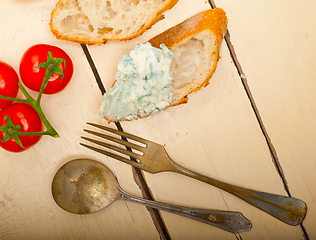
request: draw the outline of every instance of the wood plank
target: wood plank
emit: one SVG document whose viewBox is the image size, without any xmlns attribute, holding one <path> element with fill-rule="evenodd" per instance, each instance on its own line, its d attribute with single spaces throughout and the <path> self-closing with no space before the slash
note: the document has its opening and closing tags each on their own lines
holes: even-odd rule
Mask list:
<svg viewBox="0 0 316 240">
<path fill-rule="evenodd" d="M 245 1 L 241 2 L 219 0 L 215 2 L 227 11 L 230 20 L 230 30 L 232 42 L 247 79 L 248 84 L 272 144 L 276 150 L 276 156 L 284 173 L 291 196 L 303 199 L 308 204 L 308 214 L 303 224 L 311 240 L 316 236 L 314 225 L 316 213 L 315 197 L 316 192 L 313 186 L 316 179 L 313 171 L 315 164 L 313 157 L 315 153 L 314 143 L 316 134 L 315 122 L 316 116 L 315 106 L 316 90 L 315 78 L 316 74 L 315 41 L 315 26 L 316 20 L 315 16 L 316 4 L 312 1 L 267 1 L 261 2 Z"/>
<path fill-rule="evenodd" d="M 13 0 L 0 3 L 0 21 L 11 24 L 1 27 L 1 60 L 10 64 L 17 70 L 21 55 L 30 45 L 43 42 L 60 46 L 72 56 L 76 69 L 74 79 L 65 91 L 55 96 L 44 96 L 42 105 L 47 116 L 61 135 L 60 139 L 43 138 L 37 146 L 22 154 L 11 154 L 1 150 L 1 173 L 0 213 L 0 239 L 102 239 L 106 236 L 110 239 L 160 239 L 146 208 L 133 204 L 119 202 L 99 213 L 80 217 L 64 212 L 54 202 L 51 196 L 50 184 L 55 173 L 62 164 L 76 157 L 90 157 L 106 164 L 115 172 L 124 190 L 141 197 L 140 190 L 134 181 L 130 167 L 124 164 L 84 149 L 78 145 L 86 121 L 106 124 L 97 114 L 101 98 L 100 92 L 80 46 L 76 44 L 56 40 L 49 31 L 48 26 L 50 12 L 57 1 L 22 0 Z M 197 94 L 192 95 L 188 104 L 174 108 L 147 119 L 122 124 L 125 130 L 166 145 L 167 150 L 174 160 L 193 170 L 245 187 L 282 194 L 286 194 L 281 179 L 276 171 L 269 151 L 235 67 L 231 61 L 227 47 L 223 43 L 220 63 L 210 85 Z M 155 175 L 146 174 L 146 178 L 157 200 L 195 207 L 242 211 L 254 224 L 252 231 L 236 236 L 210 226 L 166 213 L 162 213 L 173 239 L 205 239 L 211 236 L 215 239 L 234 239 L 241 236 L 245 239 L 303 239 L 300 227 L 292 227 L 284 224 L 264 213 L 233 197 L 214 188 L 185 177 L 170 173 L 163 173 Z M 289 182 L 291 193 L 296 196 L 307 196 L 308 204 L 313 203 L 313 194 L 306 190 L 313 185 L 313 176 L 306 175 L 298 181 L 306 183 L 301 190 L 299 184 L 293 184 L 296 171 L 293 166 L 300 167 L 300 173 L 313 167 L 311 156 L 305 152 L 311 150 L 312 142 L 297 141 L 307 136 L 314 140 L 308 133 L 309 129 L 302 126 L 312 126 L 313 114 L 308 111 L 312 108 L 290 110 L 298 103 L 290 100 L 284 116 L 271 110 L 279 110 L 272 101 L 281 99 L 271 94 L 281 91 L 270 84 L 270 102 L 260 94 L 260 87 L 256 87 L 255 100 L 261 99 L 260 112 L 265 111 L 268 132 L 278 152 L 278 157 L 291 155 L 295 156 L 290 165 L 282 166 Z M 117 62 L 123 55 L 131 50 L 138 42 L 142 42 L 194 14 L 209 7 L 205 1 L 188 1 L 180 0 L 178 5 L 166 14 L 166 19 L 138 39 L 124 43 L 113 42 L 102 46 L 89 47 L 106 88 L 112 84 Z M 238 4 L 239 8 L 231 2 L 228 7 L 221 3 L 229 16 L 231 33 L 240 31 L 242 23 L 254 27 L 263 22 L 260 18 L 256 20 L 256 15 L 263 6 L 248 1 L 246 6 Z M 265 67 L 259 73 L 247 75 L 250 68 L 260 66 L 254 53 L 248 60 L 248 45 L 243 45 L 233 37 L 234 47 L 237 42 L 238 57 L 242 51 L 248 68 L 244 68 L 248 78 L 256 79 L 266 72 Z M 298 94 L 294 79 L 290 78 L 289 91 L 302 105 L 311 107 L 308 100 L 315 100 L 311 81 L 307 82 L 306 95 Z M 241 20 L 241 7 L 254 9 L 253 21 Z M 304 168 L 296 163 L 300 153 L 308 160 Z M 279 57 L 283 60 L 288 60 L 292 70 L 293 65 L 298 64 L 298 68 L 304 70 L 305 65 L 291 62 L 288 58 Z M 272 113 L 284 120 L 290 119 L 289 124 L 279 130 L 283 122 L 275 118 Z M 255 35 L 249 36 L 257 44 L 265 44 L 262 39 L 253 39 Z M 283 89 L 281 97 L 287 103 L 288 93 Z M 313 47 L 310 37 L 309 43 L 297 41 L 309 47 Z M 295 118 L 295 113 L 301 114 L 302 122 Z M 280 20 L 275 9 L 271 16 Z M 285 144 L 282 139 L 280 133 L 288 137 Z M 314 62 L 313 54 L 309 53 L 307 58 Z M 301 128 L 287 128 L 291 123 Z M 313 221 L 307 218 L 305 224 L 311 225 Z M 304 76 L 314 76 L 301 70 Z M 284 7 L 281 2 L 276 4 L 279 8 Z M 309 227 L 308 231 L 312 234 L 313 229 Z M 291 13 L 288 8 L 283 13 Z M 269 63 L 265 56 L 265 66 Z M 284 86 L 280 81 L 278 87 Z M 261 84 L 262 89 L 268 85 Z M 282 36 L 277 35 L 279 41 Z M 286 53 L 285 46 L 282 53 Z"/>
<path fill-rule="evenodd" d="M 49 96 L 42 96 L 42 108 L 48 119 L 60 134 L 60 138 L 54 139 L 44 136 L 36 146 L 23 153 L 13 154 L 0 149 L 0 162 L 1 166 L 0 175 L 0 239 L 6 240 L 17 239 L 105 239 L 161 239 L 146 208 L 137 204 L 127 203 L 123 201 L 115 203 L 107 209 L 95 214 L 81 216 L 69 213 L 59 208 L 52 198 L 51 189 L 51 183 L 55 173 L 61 165 L 75 158 L 88 157 L 104 163 L 113 170 L 120 180 L 124 179 L 124 186 L 129 192 L 137 195 L 141 194 L 139 188 L 133 180 L 132 172 L 128 166 L 117 166 L 115 162 L 111 161 L 80 146 L 79 143 L 86 121 L 101 122 L 97 112 L 98 105 L 101 97 L 100 91 L 80 45 L 73 43 L 56 40 L 49 30 L 50 13 L 57 1 L 37 1 L 39 0 L 25 1 L 10 0 L 0 2 L 0 18 L 1 26 L 0 31 L 1 37 L 0 60 L 6 62 L 11 65 L 18 71 L 20 59 L 25 50 L 33 44 L 44 43 L 59 46 L 69 54 L 74 62 L 75 70 L 73 79 L 64 91 L 58 94 Z M 38 96 L 32 92 L 32 96 Z"/>
<path fill-rule="evenodd" d="M 287 195 L 282 182 L 276 170 L 267 145 L 237 71 L 231 59 L 227 46 L 223 44 L 221 50 L 222 58 L 209 86 L 198 93 L 191 96 L 188 104 L 173 108 L 146 119 L 122 123 L 124 130 L 165 145 L 170 156 L 179 163 L 195 171 L 238 185 L 258 190 Z M 234 197 L 207 185 L 173 173 L 162 173 L 154 175 L 144 173 L 156 200 L 194 207 L 241 211 L 253 222 L 253 230 L 239 235 L 244 239 L 303 239 L 300 227 L 293 227 L 285 224 Z M 144 42 L 155 35 L 204 9 L 208 9 L 209 5 L 204 1 L 180 1 L 176 6 L 166 14 L 166 19 L 160 22 L 142 36 L 129 42 L 110 42 L 103 46 L 93 46 L 89 48 L 101 76 L 103 82 L 107 89 L 114 83 L 117 62 L 139 42 Z M 205 239 L 211 236 L 215 239 L 234 239 L 238 237 L 215 228 L 169 214 L 162 213 L 173 239 Z M 123 167 L 124 163 L 116 163 Z M 247 51 L 247 47 L 242 50 Z"/>
</svg>

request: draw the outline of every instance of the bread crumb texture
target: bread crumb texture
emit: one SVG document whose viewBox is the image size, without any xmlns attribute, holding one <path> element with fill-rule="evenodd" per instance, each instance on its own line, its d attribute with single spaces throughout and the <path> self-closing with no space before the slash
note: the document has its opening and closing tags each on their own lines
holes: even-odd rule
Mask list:
<svg viewBox="0 0 316 240">
<path fill-rule="evenodd" d="M 209 84 L 209 81 L 216 69 L 220 57 L 219 53 L 220 49 L 220 45 L 226 33 L 227 25 L 228 21 L 224 9 L 216 8 L 201 12 L 181 23 L 171 28 L 151 39 L 149 42 L 153 47 L 158 48 L 163 44 L 173 53 L 170 69 L 172 73 L 172 99 L 170 104 L 164 109 L 174 106 L 182 104 L 188 101 L 187 95 L 191 93 L 196 92 Z M 109 122 L 117 120 L 115 120 L 104 117 Z M 147 117 L 145 116 L 137 116 L 140 118 Z"/>
<path fill-rule="evenodd" d="M 173 98 L 170 106 L 179 105 L 188 101 L 187 95 L 191 93 L 196 92 L 209 84 L 209 81 L 216 69 L 219 56 L 220 45 L 226 32 L 228 22 L 225 11 L 219 7 L 201 12 L 181 23 L 169 29 L 148 41 L 152 44 L 152 46 L 157 47 L 164 43 L 174 54 L 173 60 L 171 64 L 171 70 L 173 74 Z"/>
<path fill-rule="evenodd" d="M 173 7 L 179 0 L 59 0 L 51 15 L 50 27 L 51 31 L 58 39 L 72 41 L 88 45 L 105 43 L 109 40 L 130 40 L 142 34 L 154 24 L 163 17 L 163 12 Z"/>
</svg>

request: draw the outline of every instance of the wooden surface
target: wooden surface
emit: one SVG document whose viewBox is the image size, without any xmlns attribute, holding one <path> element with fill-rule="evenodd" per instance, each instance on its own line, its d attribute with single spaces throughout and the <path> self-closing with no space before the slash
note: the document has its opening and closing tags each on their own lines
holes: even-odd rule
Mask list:
<svg viewBox="0 0 316 240">
<path fill-rule="evenodd" d="M 120 201 L 100 212 L 88 215 L 77 215 L 66 212 L 57 206 L 51 195 L 51 183 L 55 173 L 61 165 L 72 159 L 86 157 L 105 163 L 116 174 L 122 188 L 126 191 L 137 196 L 143 196 L 142 191 L 135 181 L 135 173 L 130 166 L 86 149 L 79 145 L 87 121 L 108 125 L 99 117 L 98 112 L 102 95 L 81 45 L 75 43 L 56 40 L 49 30 L 50 13 L 58 0 L 7 0 L 0 2 L 0 59 L 18 70 L 20 59 L 25 50 L 33 44 L 44 43 L 59 46 L 71 56 L 75 67 L 73 79 L 62 93 L 42 97 L 42 107 L 48 119 L 60 134 L 59 140 L 45 137 L 34 147 L 23 153 L 13 154 L 0 149 L 0 240 L 33 239 L 188 239 L 274 239 L 283 240 L 316 239 L 315 173 L 316 109 L 316 44 L 316 2 L 307 0 L 297 1 L 250 1 L 217 0 L 212 3 L 227 12 L 229 34 L 221 47 L 221 59 L 208 87 L 195 94 L 190 95 L 188 104 L 175 107 L 146 119 L 120 123 L 124 131 L 135 134 L 164 145 L 173 160 L 194 171 L 243 187 L 300 198 L 308 204 L 308 214 L 302 225 L 293 227 L 283 223 L 231 195 L 205 184 L 174 173 L 144 174 L 146 183 L 156 200 L 190 207 L 240 211 L 253 222 L 251 231 L 235 235 L 205 224 L 164 212 L 160 213 L 165 226 L 165 234 L 161 233 L 148 209 L 137 204 Z M 113 83 L 117 62 L 138 43 L 147 41 L 153 36 L 197 13 L 212 6 L 204 0 L 180 0 L 176 6 L 165 14 L 165 18 L 139 38 L 126 42 L 110 42 L 104 45 L 87 47 L 106 89 Z"/>
</svg>

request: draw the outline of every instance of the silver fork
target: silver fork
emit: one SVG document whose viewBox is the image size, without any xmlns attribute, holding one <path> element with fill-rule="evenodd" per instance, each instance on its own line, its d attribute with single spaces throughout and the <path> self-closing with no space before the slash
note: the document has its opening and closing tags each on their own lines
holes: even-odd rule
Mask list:
<svg viewBox="0 0 316 240">
<path fill-rule="evenodd" d="M 98 148 L 81 143 L 81 145 L 95 151 L 116 159 L 153 174 L 165 171 L 169 171 L 179 173 L 214 186 L 236 196 L 250 204 L 264 211 L 283 222 L 295 226 L 303 222 L 307 212 L 307 207 L 305 202 L 295 198 L 262 192 L 257 191 L 236 186 L 208 177 L 192 171 L 181 166 L 172 160 L 168 155 L 164 147 L 158 144 L 134 135 L 96 124 L 92 123 L 86 123 L 88 124 L 102 130 L 119 135 L 122 139 L 118 138 L 102 133 L 84 129 L 84 131 L 107 140 L 117 143 L 126 147 L 124 148 L 101 141 L 85 137 L 81 138 L 98 145 L 110 149 L 128 156 L 131 158 L 126 158 L 111 152 Z M 127 141 L 127 139 L 131 139 L 146 146 L 141 146 Z M 132 152 L 132 149 L 142 153 Z"/>
</svg>

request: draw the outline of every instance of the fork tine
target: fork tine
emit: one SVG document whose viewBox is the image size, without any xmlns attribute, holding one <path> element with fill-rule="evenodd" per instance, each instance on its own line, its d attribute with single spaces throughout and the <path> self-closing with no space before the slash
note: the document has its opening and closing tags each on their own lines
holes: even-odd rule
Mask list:
<svg viewBox="0 0 316 240">
<path fill-rule="evenodd" d="M 139 166 L 139 164 L 135 161 L 133 161 L 129 159 L 123 157 L 107 151 L 91 146 L 81 143 L 79 144 L 87 148 L 100 153 L 102 154 L 118 160 L 133 166 L 138 168 Z"/>
<path fill-rule="evenodd" d="M 137 159 L 141 159 L 142 157 L 142 155 L 140 155 L 131 151 L 129 151 L 125 149 L 112 145 L 109 144 L 104 142 L 98 141 L 97 140 L 85 137 L 80 137 L 83 139 L 96 144 L 100 146 L 102 146 L 110 149 L 124 154 L 133 158 Z"/>
<path fill-rule="evenodd" d="M 114 129 L 104 126 L 88 122 L 87 123 L 87 124 L 104 130 L 110 132 L 117 134 L 123 137 L 129 138 L 131 139 L 147 145 L 150 141 L 140 137 L 124 132 Z"/>
<path fill-rule="evenodd" d="M 145 147 L 140 146 L 129 142 L 124 140 L 119 139 L 112 136 L 111 136 L 97 132 L 85 129 L 84 130 L 84 131 L 96 136 L 109 140 L 130 148 L 135 149 L 142 152 L 142 149 L 143 151 Z"/>
</svg>

